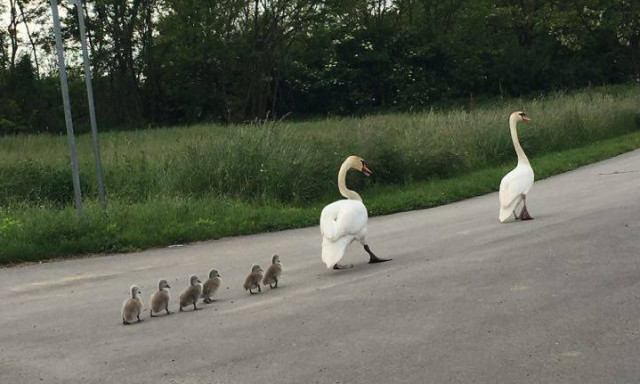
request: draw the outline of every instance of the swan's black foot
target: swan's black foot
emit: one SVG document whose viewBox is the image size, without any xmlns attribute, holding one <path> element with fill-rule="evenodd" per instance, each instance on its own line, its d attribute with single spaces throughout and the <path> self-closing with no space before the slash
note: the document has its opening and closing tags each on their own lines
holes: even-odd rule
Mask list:
<svg viewBox="0 0 640 384">
<path fill-rule="evenodd" d="M 376 256 L 372 256 L 374 257 L 370 257 L 369 263 L 379 263 L 389 261 L 393 259 L 383 259 Z"/>
<path fill-rule="evenodd" d="M 389 261 L 392 259 L 385 259 L 377 257 L 370 249 L 368 245 L 364 245 L 364 247 L 365 251 L 369 254 L 370 258 L 369 263 L 377 263 Z"/>
<path fill-rule="evenodd" d="M 353 264 L 341 265 L 337 263 L 333 266 L 333 269 L 338 270 L 353 268 Z"/>
<path fill-rule="evenodd" d="M 522 220 L 533 220 L 533 217 L 531 217 L 526 208 L 526 205 L 525 205 L 522 210 L 519 217 L 521 221 Z"/>
</svg>

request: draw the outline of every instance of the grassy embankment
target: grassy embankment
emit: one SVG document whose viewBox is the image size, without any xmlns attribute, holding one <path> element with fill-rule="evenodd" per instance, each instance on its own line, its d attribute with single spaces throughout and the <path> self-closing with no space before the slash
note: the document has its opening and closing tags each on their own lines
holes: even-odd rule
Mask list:
<svg viewBox="0 0 640 384">
<path fill-rule="evenodd" d="M 350 174 L 348 184 L 360 192 L 372 215 L 434 206 L 497 190 L 501 177 L 516 163 L 506 119 L 513 109 L 527 110 L 534 122 L 520 126 L 520 138 L 539 179 L 640 147 L 640 90 L 636 85 L 593 89 L 571 94 L 500 102 L 472 112 L 457 111 L 385 115 L 354 119 L 329 119 L 311 122 L 266 124 L 257 126 L 229 126 L 203 125 L 190 127 L 105 133 L 100 135 L 109 204 L 106 214 L 101 213 L 97 199 L 89 135 L 78 137 L 82 185 L 85 198 L 84 215 L 78 218 L 73 207 L 71 177 L 65 137 L 25 136 L 0 138 L 0 264 L 76 254 L 123 251 L 219 237 L 315 225 L 323 205 L 338 198 L 335 184 L 337 169 L 347 154 L 361 154 L 375 172 L 367 181 L 359 174 Z"/>
</svg>

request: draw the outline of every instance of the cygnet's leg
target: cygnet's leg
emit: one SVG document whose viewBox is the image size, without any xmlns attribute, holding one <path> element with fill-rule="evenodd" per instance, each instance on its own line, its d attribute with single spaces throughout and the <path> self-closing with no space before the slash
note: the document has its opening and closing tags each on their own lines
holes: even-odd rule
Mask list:
<svg viewBox="0 0 640 384">
<path fill-rule="evenodd" d="M 150 317 L 155 317 L 155 314 L 154 316 L 153 311 L 154 310 L 150 309 Z"/>
<path fill-rule="evenodd" d="M 167 315 L 171 314 L 170 310 L 169 312 L 168 303 L 165 307 L 166 313 Z"/>
<path fill-rule="evenodd" d="M 199 308 L 198 308 L 196 304 L 198 302 L 196 301 L 193 302 L 194 311 L 197 310 L 201 309 Z"/>
<path fill-rule="evenodd" d="M 342 265 L 337 263 L 333 266 L 333 269 L 338 270 L 353 268 L 353 264 Z"/>
<path fill-rule="evenodd" d="M 140 319 L 139 313 L 137 316 L 138 323 L 139 322 L 143 321 L 141 320 L 143 319 Z"/>
<path fill-rule="evenodd" d="M 261 293 L 261 289 L 260 284 L 257 284 L 258 292 Z"/>
<path fill-rule="evenodd" d="M 130 325 L 130 322 L 126 321 L 123 317 L 123 325 Z"/>
<path fill-rule="evenodd" d="M 364 248 L 367 253 L 369 254 L 370 258 L 369 263 L 376 263 L 389 261 L 392 259 L 383 259 L 376 256 L 370 249 L 368 245 L 369 244 L 363 243 Z"/>
</svg>

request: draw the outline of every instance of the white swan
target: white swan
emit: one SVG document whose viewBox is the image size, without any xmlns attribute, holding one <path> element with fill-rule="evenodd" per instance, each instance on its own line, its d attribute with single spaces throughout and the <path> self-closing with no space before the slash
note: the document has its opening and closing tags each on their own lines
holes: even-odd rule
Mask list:
<svg viewBox="0 0 640 384">
<path fill-rule="evenodd" d="M 529 214 L 526 207 L 526 196 L 532 187 L 534 182 L 534 172 L 519 142 L 517 131 L 517 123 L 520 121 L 530 121 L 530 119 L 524 112 L 518 111 L 511 114 L 509 120 L 510 130 L 513 143 L 518 159 L 518 163 L 516 167 L 502 178 L 500 185 L 499 196 L 500 204 L 499 221 L 504 222 L 512 217 L 522 220 L 529 220 L 533 219 Z M 522 202 L 522 208 L 519 214 L 515 211 Z"/>
<path fill-rule="evenodd" d="M 346 179 L 347 171 L 352 168 L 361 171 L 368 177 L 372 172 L 361 157 L 353 155 L 349 157 L 343 162 L 338 175 L 338 186 L 340 193 L 348 200 L 338 200 L 324 207 L 321 213 L 320 222 L 320 229 L 323 237 L 322 250 L 322 260 L 328 268 L 341 269 L 350 268 L 354 265 L 343 265 L 337 264 L 344 255 L 345 249 L 352 241 L 356 240 L 360 242 L 370 257 L 369 263 L 383 262 L 391 259 L 379 259 L 370 249 L 366 241 L 368 214 L 360 196 L 355 191 L 349 190 L 346 186 Z"/>
</svg>

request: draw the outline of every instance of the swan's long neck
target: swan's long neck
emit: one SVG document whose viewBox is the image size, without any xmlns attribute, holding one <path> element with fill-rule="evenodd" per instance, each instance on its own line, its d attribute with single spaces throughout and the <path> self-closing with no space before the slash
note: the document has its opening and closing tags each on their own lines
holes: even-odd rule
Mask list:
<svg viewBox="0 0 640 384">
<path fill-rule="evenodd" d="M 346 197 L 347 199 L 354 200 L 362 201 L 361 197 L 354 191 L 347 188 L 346 185 L 346 178 L 347 172 L 351 166 L 347 160 L 342 165 L 339 171 L 338 178 L 338 187 L 340 192 L 342 196 Z"/>
<path fill-rule="evenodd" d="M 515 118 L 511 118 L 509 122 L 511 136 L 513 143 L 518 159 L 518 164 L 530 164 L 527 157 L 524 152 L 520 144 L 517 131 L 517 122 Z"/>
</svg>

